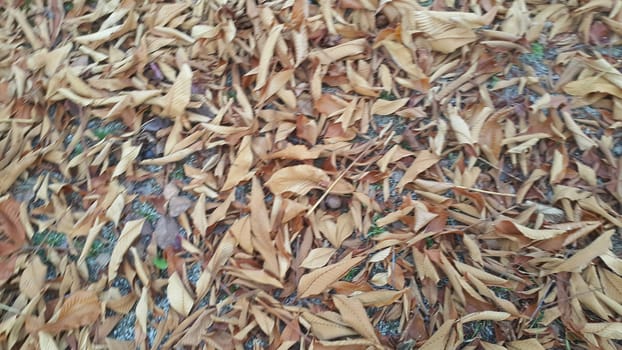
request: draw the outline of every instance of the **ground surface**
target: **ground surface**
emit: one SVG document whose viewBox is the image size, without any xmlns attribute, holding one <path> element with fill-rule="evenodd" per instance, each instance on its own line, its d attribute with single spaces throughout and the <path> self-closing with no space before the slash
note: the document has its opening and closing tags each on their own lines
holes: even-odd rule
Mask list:
<svg viewBox="0 0 622 350">
<path fill-rule="evenodd" d="M 303 349 L 345 348 L 454 349 L 619 349 L 622 336 L 622 256 L 620 232 L 622 191 L 622 40 L 622 12 L 618 2 L 608 1 L 398 1 L 202 1 L 168 3 L 125 1 L 8 0 L 0 6 L 0 348 L 128 348 Z"/>
</svg>

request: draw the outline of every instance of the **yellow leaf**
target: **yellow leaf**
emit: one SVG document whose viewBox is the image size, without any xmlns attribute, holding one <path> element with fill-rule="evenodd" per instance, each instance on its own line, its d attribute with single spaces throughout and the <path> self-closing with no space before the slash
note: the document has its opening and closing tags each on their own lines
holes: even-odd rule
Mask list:
<svg viewBox="0 0 622 350">
<path fill-rule="evenodd" d="M 184 316 L 188 316 L 193 306 L 193 298 L 184 285 L 176 271 L 169 278 L 167 289 L 167 296 L 169 301 L 172 308 L 180 314 Z"/>
</svg>

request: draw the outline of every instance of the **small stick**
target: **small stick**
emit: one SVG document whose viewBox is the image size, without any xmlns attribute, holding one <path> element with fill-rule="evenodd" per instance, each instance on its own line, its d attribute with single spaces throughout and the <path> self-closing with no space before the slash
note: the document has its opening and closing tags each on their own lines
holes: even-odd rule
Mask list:
<svg viewBox="0 0 622 350">
<path fill-rule="evenodd" d="M 495 195 L 512 197 L 516 197 L 516 195 L 515 194 L 505 193 L 496 192 L 478 189 L 476 188 L 470 188 L 463 186 L 457 185 L 453 185 L 453 187 L 460 189 L 471 191 L 488 194 Z"/>
</svg>

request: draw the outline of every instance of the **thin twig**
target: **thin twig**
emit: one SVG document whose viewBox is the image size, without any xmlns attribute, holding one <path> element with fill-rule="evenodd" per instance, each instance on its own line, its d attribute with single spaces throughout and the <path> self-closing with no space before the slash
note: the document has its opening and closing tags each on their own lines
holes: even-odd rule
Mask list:
<svg viewBox="0 0 622 350">
<path fill-rule="evenodd" d="M 511 197 L 516 197 L 516 195 L 515 194 L 505 193 L 483 190 L 475 188 L 470 188 L 463 186 L 457 185 L 453 185 L 454 188 L 456 188 L 471 191 L 488 194 L 495 195 Z"/>
</svg>

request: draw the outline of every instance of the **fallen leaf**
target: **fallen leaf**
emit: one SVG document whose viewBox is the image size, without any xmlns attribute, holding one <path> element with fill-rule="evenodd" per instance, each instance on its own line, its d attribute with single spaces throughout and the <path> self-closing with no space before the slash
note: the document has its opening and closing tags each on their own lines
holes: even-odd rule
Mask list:
<svg viewBox="0 0 622 350">
<path fill-rule="evenodd" d="M 304 298 L 321 293 L 333 283 L 343 276 L 349 270 L 362 261 L 363 261 L 364 257 L 353 257 L 349 255 L 338 262 L 310 272 L 302 276 L 298 285 L 298 298 Z"/>
<path fill-rule="evenodd" d="M 172 308 L 180 314 L 184 316 L 188 316 L 194 304 L 193 298 L 184 285 L 176 271 L 168 278 L 167 292 L 167 296 L 169 301 Z"/>
<path fill-rule="evenodd" d="M 111 254 L 110 261 L 108 267 L 108 280 L 112 281 L 116 278 L 118 269 L 127 251 L 134 241 L 140 234 L 145 221 L 145 219 L 138 219 L 140 220 L 127 221 Z"/>
<path fill-rule="evenodd" d="M 291 192 L 300 195 L 304 195 L 313 189 L 318 189 L 325 188 L 330 181 L 330 179 L 324 171 L 311 165 L 294 165 L 296 166 L 287 167 L 277 170 L 266 183 L 266 186 L 275 194 L 281 194 L 287 192 Z"/>
<path fill-rule="evenodd" d="M 70 330 L 80 327 L 91 325 L 98 319 L 101 311 L 101 307 L 100 302 L 95 292 L 80 290 L 72 294 L 64 300 L 60 308 L 45 325 L 41 326 L 41 330 L 53 334 L 57 334 L 63 331 Z"/>
</svg>

